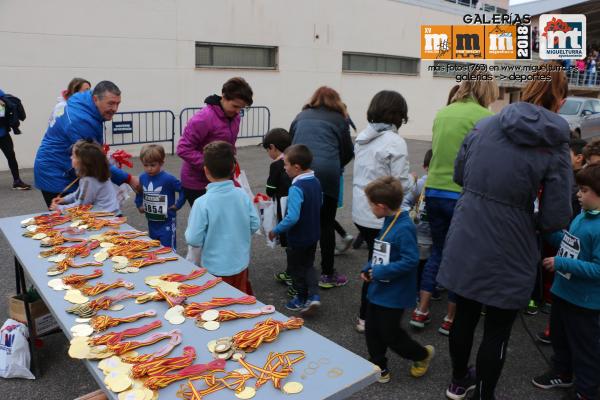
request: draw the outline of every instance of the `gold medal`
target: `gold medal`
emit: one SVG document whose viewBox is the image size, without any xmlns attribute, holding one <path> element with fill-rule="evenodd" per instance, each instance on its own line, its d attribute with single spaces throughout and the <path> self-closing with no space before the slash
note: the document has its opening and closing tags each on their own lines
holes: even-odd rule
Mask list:
<svg viewBox="0 0 600 400">
<path fill-rule="evenodd" d="M 225 360 L 229 360 L 232 356 L 234 352 L 234 350 L 232 349 L 228 350 L 228 351 L 220 353 L 216 352 L 217 353 L 213 353 L 213 355 L 216 359 Z"/>
<path fill-rule="evenodd" d="M 219 313 L 217 310 L 211 309 L 213 310 L 208 310 L 204 311 L 201 315 L 201 319 L 205 321 L 213 321 L 217 319 L 219 315 Z"/>
<path fill-rule="evenodd" d="M 80 340 L 76 341 L 72 341 L 68 351 L 69 357 L 76 359 L 85 359 L 89 357 L 90 348 L 87 342 L 87 338 L 84 337 L 85 341 Z"/>
<path fill-rule="evenodd" d="M 105 261 L 108 257 L 108 253 L 105 251 L 102 251 L 95 253 L 94 256 L 95 261 L 100 262 L 101 262 Z"/>
<path fill-rule="evenodd" d="M 177 306 L 172 307 L 165 313 L 164 318 L 172 324 L 176 325 L 181 324 L 185 321 L 185 317 L 183 315 L 184 307 L 180 305 L 175 305 Z"/>
<path fill-rule="evenodd" d="M 122 392 L 130 388 L 132 384 L 131 380 L 128 376 L 121 374 L 117 372 L 111 372 L 105 379 L 105 383 L 110 390 L 116 393 Z"/>
<path fill-rule="evenodd" d="M 256 393 L 256 391 L 253 387 L 247 386 L 242 390 L 241 391 L 234 393 L 237 398 L 245 400 L 246 399 L 250 399 L 254 397 Z"/>
<path fill-rule="evenodd" d="M 236 350 L 232 355 L 231 359 L 237 362 L 238 361 L 245 358 L 246 354 L 244 351 L 240 350 Z"/>
<path fill-rule="evenodd" d="M 79 227 L 77 228 L 82 229 L 88 229 L 89 226 L 86 224 L 82 224 L 84 225 L 79 225 Z"/>
<path fill-rule="evenodd" d="M 47 237 L 47 234 L 43 233 L 38 233 L 34 235 L 31 237 L 35 240 L 41 240 Z"/>
<path fill-rule="evenodd" d="M 86 337 L 91 335 L 94 331 L 92 327 L 90 325 L 86 324 L 77 324 L 79 325 L 74 325 L 70 330 L 74 337 Z"/>
<path fill-rule="evenodd" d="M 124 305 L 120 304 L 118 304 L 111 306 L 109 309 L 109 310 L 114 311 L 119 311 L 124 309 Z"/>
<path fill-rule="evenodd" d="M 78 220 L 73 221 L 69 226 L 74 228 L 80 225 L 84 221 Z"/>
<path fill-rule="evenodd" d="M 287 394 L 295 394 L 299 393 L 303 390 L 303 386 L 301 383 L 297 382 L 288 382 L 283 386 L 282 391 Z"/>
<path fill-rule="evenodd" d="M 220 323 L 216 321 L 207 321 L 203 324 L 203 328 L 209 331 L 213 331 L 218 329 L 220 327 Z"/>
<path fill-rule="evenodd" d="M 64 261 L 67 257 L 67 255 L 62 253 L 48 258 L 48 261 L 58 263 Z"/>
<path fill-rule="evenodd" d="M 89 298 L 85 296 L 83 296 L 79 290 L 67 290 L 64 299 L 73 304 L 83 304 L 88 302 Z"/>
<path fill-rule="evenodd" d="M 220 353 L 227 352 L 231 347 L 231 342 L 227 342 L 218 340 L 217 339 L 215 347 L 214 352 Z"/>
<path fill-rule="evenodd" d="M 209 352 L 213 353 L 215 352 L 216 340 L 212 340 L 207 343 L 207 347 L 209 351 Z"/>
<path fill-rule="evenodd" d="M 101 242 L 100 245 L 100 247 L 104 249 L 108 249 L 114 247 L 115 245 L 115 244 L 108 242 Z"/>
<path fill-rule="evenodd" d="M 128 257 L 120 256 L 113 256 L 111 259 L 111 261 L 115 262 L 117 264 L 126 264 L 130 261 L 126 258 Z"/>
<path fill-rule="evenodd" d="M 101 360 L 98 364 L 98 368 L 102 370 L 105 374 L 107 374 L 117 366 L 122 363 L 121 359 L 117 356 L 111 356 L 111 357 Z"/>
<path fill-rule="evenodd" d="M 34 219 L 32 218 L 28 218 L 26 219 L 21 221 L 21 223 L 20 223 L 22 227 L 27 227 L 34 223 Z"/>
<path fill-rule="evenodd" d="M 139 268 L 131 266 L 132 267 L 126 267 L 125 269 L 127 273 L 135 273 L 139 272 Z"/>
</svg>

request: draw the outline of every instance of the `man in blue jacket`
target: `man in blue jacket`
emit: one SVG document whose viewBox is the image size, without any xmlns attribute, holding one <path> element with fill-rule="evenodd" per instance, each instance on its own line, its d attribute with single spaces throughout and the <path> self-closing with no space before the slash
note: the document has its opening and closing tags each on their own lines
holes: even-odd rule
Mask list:
<svg viewBox="0 0 600 400">
<path fill-rule="evenodd" d="M 53 198 L 62 193 L 69 184 L 76 179 L 76 174 L 72 167 L 70 158 L 72 145 L 81 139 L 91 140 L 103 145 L 103 122 L 110 120 L 117 111 L 121 100 L 121 91 L 115 84 L 109 81 L 102 81 L 96 85 L 93 92 L 88 91 L 75 94 L 69 98 L 64 108 L 59 110 L 53 115 L 37 153 L 34 165 L 34 172 L 35 186 L 42 191 L 45 202 L 49 207 Z M 117 186 L 127 182 L 135 191 L 139 185 L 138 178 L 127 173 L 113 166 L 111 170 L 111 179 Z M 67 192 L 77 190 L 77 185 L 73 185 Z"/>
</svg>

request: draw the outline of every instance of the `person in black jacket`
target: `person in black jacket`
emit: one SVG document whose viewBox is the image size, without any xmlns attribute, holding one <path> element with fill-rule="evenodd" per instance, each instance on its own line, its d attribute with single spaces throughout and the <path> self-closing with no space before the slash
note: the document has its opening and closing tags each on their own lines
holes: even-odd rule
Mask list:
<svg viewBox="0 0 600 400">
<path fill-rule="evenodd" d="M 14 145 L 10 133 L 11 128 L 15 134 L 20 134 L 19 126 L 20 122 L 25 119 L 25 111 L 19 99 L 13 96 L 6 94 L 0 88 L 0 148 L 6 157 L 13 179 L 13 190 L 30 190 L 32 186 L 22 181 L 20 177 L 18 164 L 14 150 Z"/>
<path fill-rule="evenodd" d="M 321 211 L 321 232 L 320 241 L 322 274 L 319 283 L 320 287 L 326 289 L 342 286 L 347 283 L 347 277 L 336 272 L 334 266 L 335 238 L 335 232 L 334 228 L 339 194 L 340 174 L 343 167 L 349 163 L 354 157 L 354 148 L 350 134 L 347 111 L 338 93 L 332 88 L 322 86 L 316 90 L 309 101 L 291 124 L 290 131 L 292 138 L 292 144 L 303 144 L 307 146 L 313 155 L 313 161 L 312 168 L 321 184 L 323 192 L 323 205 Z"/>
</svg>

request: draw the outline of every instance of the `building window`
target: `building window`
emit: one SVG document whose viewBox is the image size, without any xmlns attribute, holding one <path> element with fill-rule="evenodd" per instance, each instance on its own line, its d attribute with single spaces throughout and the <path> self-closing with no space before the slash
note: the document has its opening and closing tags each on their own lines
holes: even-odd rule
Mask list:
<svg viewBox="0 0 600 400">
<path fill-rule="evenodd" d="M 246 45 L 225 44 L 196 42 L 195 51 L 195 59 L 196 67 L 217 67 L 240 68 L 277 69 L 277 47 Z"/>
<path fill-rule="evenodd" d="M 377 73 L 398 74 L 419 75 L 419 58 L 412 58 L 395 56 L 372 54 L 359 53 L 343 52 L 342 69 L 345 72 L 362 72 Z"/>
<path fill-rule="evenodd" d="M 470 74 L 469 67 L 472 63 L 449 61 L 434 61 L 433 68 L 433 76 L 435 77 L 456 78 L 456 75 L 463 75 Z"/>
</svg>

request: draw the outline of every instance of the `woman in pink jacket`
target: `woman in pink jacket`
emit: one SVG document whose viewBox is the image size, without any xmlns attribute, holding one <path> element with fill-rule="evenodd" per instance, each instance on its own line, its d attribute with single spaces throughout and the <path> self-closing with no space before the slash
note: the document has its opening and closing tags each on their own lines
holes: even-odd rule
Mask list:
<svg viewBox="0 0 600 400">
<path fill-rule="evenodd" d="M 239 132 L 240 120 L 240 110 L 251 105 L 253 101 L 253 93 L 249 84 L 242 77 L 234 77 L 225 82 L 222 88 L 222 96 L 212 95 L 205 99 L 206 106 L 199 111 L 189 120 L 177 145 L 177 154 L 183 161 L 181 173 L 181 181 L 186 199 L 191 207 L 197 198 L 203 195 L 209 182 L 203 170 L 204 157 L 203 152 L 204 145 L 216 141 L 225 141 L 234 146 Z"/>
</svg>

